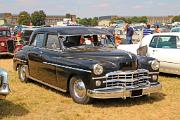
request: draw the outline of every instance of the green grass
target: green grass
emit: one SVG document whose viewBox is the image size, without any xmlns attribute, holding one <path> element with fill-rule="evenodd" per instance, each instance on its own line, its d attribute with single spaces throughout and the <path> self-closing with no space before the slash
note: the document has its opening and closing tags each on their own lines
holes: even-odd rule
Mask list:
<svg viewBox="0 0 180 120">
<path fill-rule="evenodd" d="M 122 100 L 124 99 L 110 99 L 102 100 L 96 99 L 92 104 L 86 105 L 82 105 L 74 103 L 69 94 L 65 94 L 50 88 L 42 85 L 35 82 L 25 83 L 20 82 L 18 78 L 17 74 L 12 68 L 12 59 L 8 59 L 4 60 L 0 59 L 0 67 L 4 68 L 8 71 L 9 75 L 10 85 L 11 89 L 11 93 L 7 96 L 5 100 L 0 100 L 0 119 L 7 120 L 68 120 L 132 120 L 130 119 L 137 120 L 180 120 L 180 77 L 174 76 L 167 76 L 161 75 L 159 78 L 163 85 L 163 88 L 161 92 L 157 94 L 153 94 L 152 96 L 148 97 L 144 97 Z"/>
</svg>

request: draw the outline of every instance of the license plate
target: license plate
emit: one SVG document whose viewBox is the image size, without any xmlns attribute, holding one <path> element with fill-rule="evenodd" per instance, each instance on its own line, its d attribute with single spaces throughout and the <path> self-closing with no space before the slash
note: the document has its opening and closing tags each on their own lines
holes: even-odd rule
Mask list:
<svg viewBox="0 0 180 120">
<path fill-rule="evenodd" d="M 141 96 L 142 94 L 142 89 L 138 90 L 133 90 L 131 94 L 132 97 Z"/>
</svg>

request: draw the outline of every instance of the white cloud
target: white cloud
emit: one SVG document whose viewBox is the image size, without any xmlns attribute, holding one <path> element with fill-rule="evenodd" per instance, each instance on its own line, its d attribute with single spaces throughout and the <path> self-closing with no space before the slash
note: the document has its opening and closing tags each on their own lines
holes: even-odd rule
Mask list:
<svg viewBox="0 0 180 120">
<path fill-rule="evenodd" d="M 145 7 L 142 5 L 136 5 L 131 8 L 135 9 L 143 9 Z"/>
</svg>

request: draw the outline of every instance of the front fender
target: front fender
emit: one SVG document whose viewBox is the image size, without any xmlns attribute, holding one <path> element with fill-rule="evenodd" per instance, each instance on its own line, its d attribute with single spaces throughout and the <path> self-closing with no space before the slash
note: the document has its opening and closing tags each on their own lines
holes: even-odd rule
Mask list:
<svg viewBox="0 0 180 120">
<path fill-rule="evenodd" d="M 159 68 L 158 70 L 154 70 L 151 68 L 151 64 L 150 61 L 155 60 L 157 60 L 155 58 L 143 56 L 138 56 L 138 68 L 141 69 L 145 69 L 150 71 L 148 72 L 159 72 Z"/>
</svg>

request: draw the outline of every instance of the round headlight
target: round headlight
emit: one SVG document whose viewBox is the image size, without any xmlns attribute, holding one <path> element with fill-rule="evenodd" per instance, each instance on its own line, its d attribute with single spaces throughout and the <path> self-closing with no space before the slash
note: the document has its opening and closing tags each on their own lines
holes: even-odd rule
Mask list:
<svg viewBox="0 0 180 120">
<path fill-rule="evenodd" d="M 2 42 L 1 41 L 0 46 L 4 47 L 6 45 L 4 44 L 6 43 Z"/>
<path fill-rule="evenodd" d="M 97 64 L 96 63 L 93 67 L 93 71 L 95 75 L 101 75 L 103 72 L 103 67 L 101 65 Z"/>
<path fill-rule="evenodd" d="M 152 62 L 151 60 L 151 68 L 154 70 L 158 70 L 160 65 L 160 64 L 157 60 L 153 60 Z"/>
</svg>

